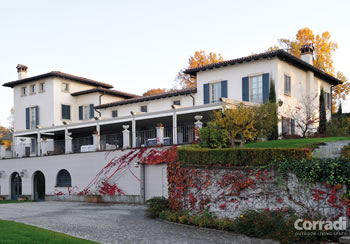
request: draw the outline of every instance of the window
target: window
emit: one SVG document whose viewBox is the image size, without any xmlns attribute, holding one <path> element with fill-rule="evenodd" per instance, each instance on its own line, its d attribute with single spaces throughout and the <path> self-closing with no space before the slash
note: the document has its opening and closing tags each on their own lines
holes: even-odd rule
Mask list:
<svg viewBox="0 0 350 244">
<path fill-rule="evenodd" d="M 282 117 L 282 134 L 283 136 L 290 135 L 295 135 L 295 120 L 293 119 L 288 118 L 284 117 Z"/>
<path fill-rule="evenodd" d="M 39 92 L 45 92 L 46 88 L 46 87 L 45 83 L 40 83 L 39 86 Z"/>
<path fill-rule="evenodd" d="M 30 94 L 35 94 L 36 92 L 36 85 L 31 85 L 30 88 Z"/>
<path fill-rule="evenodd" d="M 181 105 L 181 101 L 179 100 L 175 100 L 174 102 L 173 100 L 173 105 Z"/>
<path fill-rule="evenodd" d="M 141 112 L 147 112 L 147 105 L 144 105 L 140 107 Z"/>
<path fill-rule="evenodd" d="M 36 151 L 36 140 L 33 138 L 31 138 L 31 153 L 35 153 Z"/>
<path fill-rule="evenodd" d="M 330 109 L 331 108 L 331 104 L 330 93 L 326 92 L 324 92 L 324 97 L 325 105 L 326 109 Z"/>
<path fill-rule="evenodd" d="M 26 129 L 33 129 L 37 127 L 38 124 L 39 126 L 39 107 L 37 106 L 35 107 L 30 107 L 26 108 L 26 112 L 25 110 L 26 116 Z"/>
<path fill-rule="evenodd" d="M 23 96 L 27 95 L 27 87 L 22 87 L 21 90 L 21 95 Z"/>
<path fill-rule="evenodd" d="M 70 110 L 70 105 L 63 105 L 62 103 L 61 108 L 62 112 L 61 110 L 62 118 L 64 120 L 69 120 L 71 119 Z"/>
<path fill-rule="evenodd" d="M 69 172 L 67 170 L 63 169 L 59 171 L 57 175 L 56 187 L 71 187 L 71 176 Z"/>
<path fill-rule="evenodd" d="M 250 101 L 256 103 L 263 103 L 263 80 L 262 75 L 258 75 L 260 76 L 256 76 L 250 77 L 251 83 L 251 97 Z"/>
<path fill-rule="evenodd" d="M 284 75 L 284 94 L 290 96 L 291 94 L 291 77 L 287 75 Z"/>
<path fill-rule="evenodd" d="M 113 118 L 118 117 L 118 110 L 114 110 L 113 112 L 112 110 L 112 116 Z"/>
<path fill-rule="evenodd" d="M 85 105 L 79 106 L 79 120 L 89 120 L 93 118 L 94 118 L 94 104 L 89 104 L 91 105 Z"/>
<path fill-rule="evenodd" d="M 64 91 L 68 92 L 69 90 L 69 84 L 67 83 L 62 83 L 62 91 Z"/>
<path fill-rule="evenodd" d="M 210 84 L 211 88 L 211 103 L 215 103 L 220 101 L 221 93 L 221 84 L 219 81 L 218 83 L 214 83 Z"/>
</svg>

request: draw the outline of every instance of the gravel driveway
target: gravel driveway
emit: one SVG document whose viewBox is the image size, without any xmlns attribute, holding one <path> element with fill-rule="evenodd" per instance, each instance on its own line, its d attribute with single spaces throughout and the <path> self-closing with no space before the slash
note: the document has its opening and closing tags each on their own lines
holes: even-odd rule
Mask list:
<svg viewBox="0 0 350 244">
<path fill-rule="evenodd" d="M 205 229 L 171 223 L 150 219 L 144 216 L 145 207 L 140 205 L 112 204 L 96 204 L 77 202 L 48 202 L 42 202 L 7 204 L 0 204 L 0 219 L 11 220 L 37 226 L 55 231 L 62 232 L 74 236 L 92 240 L 102 243 L 190 243 L 265 243 L 272 243 L 271 241 L 254 239 L 244 236 L 226 232 Z"/>
</svg>

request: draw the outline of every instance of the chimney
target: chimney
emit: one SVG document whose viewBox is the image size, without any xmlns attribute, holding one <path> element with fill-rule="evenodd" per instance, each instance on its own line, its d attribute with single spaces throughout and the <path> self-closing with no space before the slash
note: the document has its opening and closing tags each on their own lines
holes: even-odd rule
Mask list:
<svg viewBox="0 0 350 244">
<path fill-rule="evenodd" d="M 301 59 L 306 62 L 310 64 L 311 65 L 313 65 L 313 53 L 314 49 L 313 44 L 304 44 L 306 45 L 302 45 L 301 49 L 300 47 L 301 55 Z"/>
<path fill-rule="evenodd" d="M 25 79 L 27 76 L 27 71 L 28 67 L 22 64 L 18 64 L 16 68 L 17 68 L 18 76 L 18 80 Z"/>
</svg>

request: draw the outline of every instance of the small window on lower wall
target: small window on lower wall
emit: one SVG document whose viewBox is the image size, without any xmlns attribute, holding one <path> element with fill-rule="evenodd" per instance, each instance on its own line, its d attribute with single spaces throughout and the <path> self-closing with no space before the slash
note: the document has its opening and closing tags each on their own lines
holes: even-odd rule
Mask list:
<svg viewBox="0 0 350 244">
<path fill-rule="evenodd" d="M 56 187 L 71 187 L 71 176 L 69 172 L 67 170 L 63 169 L 59 171 L 57 175 Z"/>
<path fill-rule="evenodd" d="M 293 135 L 295 135 L 295 120 L 293 119 L 288 118 L 284 117 L 282 117 L 282 136 Z"/>
<path fill-rule="evenodd" d="M 147 112 L 148 111 L 147 106 L 148 105 L 144 105 L 140 107 L 140 111 L 143 112 Z"/>
<path fill-rule="evenodd" d="M 174 100 L 173 103 L 173 105 L 179 105 L 180 106 L 181 105 L 181 101 L 179 100 Z"/>
<path fill-rule="evenodd" d="M 112 117 L 114 118 L 118 117 L 118 110 L 114 110 L 113 112 L 112 110 Z"/>
</svg>

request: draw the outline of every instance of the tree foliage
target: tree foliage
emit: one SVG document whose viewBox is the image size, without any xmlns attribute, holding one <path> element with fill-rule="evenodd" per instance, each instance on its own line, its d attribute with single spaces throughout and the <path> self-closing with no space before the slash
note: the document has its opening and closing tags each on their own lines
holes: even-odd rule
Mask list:
<svg viewBox="0 0 350 244">
<path fill-rule="evenodd" d="M 305 44 L 313 44 L 314 48 L 314 61 L 313 65 L 323 71 L 337 78 L 343 82 L 343 83 L 333 88 L 332 101 L 332 111 L 336 112 L 335 101 L 340 99 L 344 100 L 346 96 L 350 93 L 350 84 L 347 79 L 345 75 L 340 71 L 335 74 L 335 69 L 333 65 L 333 54 L 338 48 L 338 44 L 331 40 L 331 36 L 328 31 L 315 35 L 310 28 L 305 27 L 299 30 L 296 35 L 295 39 L 282 38 L 278 40 L 280 47 L 289 51 L 291 54 L 300 58 L 301 55 L 300 50 L 301 46 Z M 273 51 L 276 46 L 268 48 Z"/>
<path fill-rule="evenodd" d="M 188 61 L 188 64 L 184 69 L 180 70 L 175 79 L 176 84 L 178 84 L 183 88 L 196 87 L 197 83 L 196 81 L 196 77 L 192 77 L 189 75 L 184 73 L 185 70 L 188 69 L 201 67 L 207 65 L 224 61 L 223 57 L 219 54 L 218 54 L 211 52 L 208 54 L 204 53 L 206 52 L 202 50 L 200 51 L 196 51 L 192 57 L 191 55 Z"/>
<path fill-rule="evenodd" d="M 159 94 L 167 92 L 168 90 L 164 88 L 155 88 L 147 90 L 147 92 L 143 93 L 143 96 L 146 96 Z"/>
</svg>

